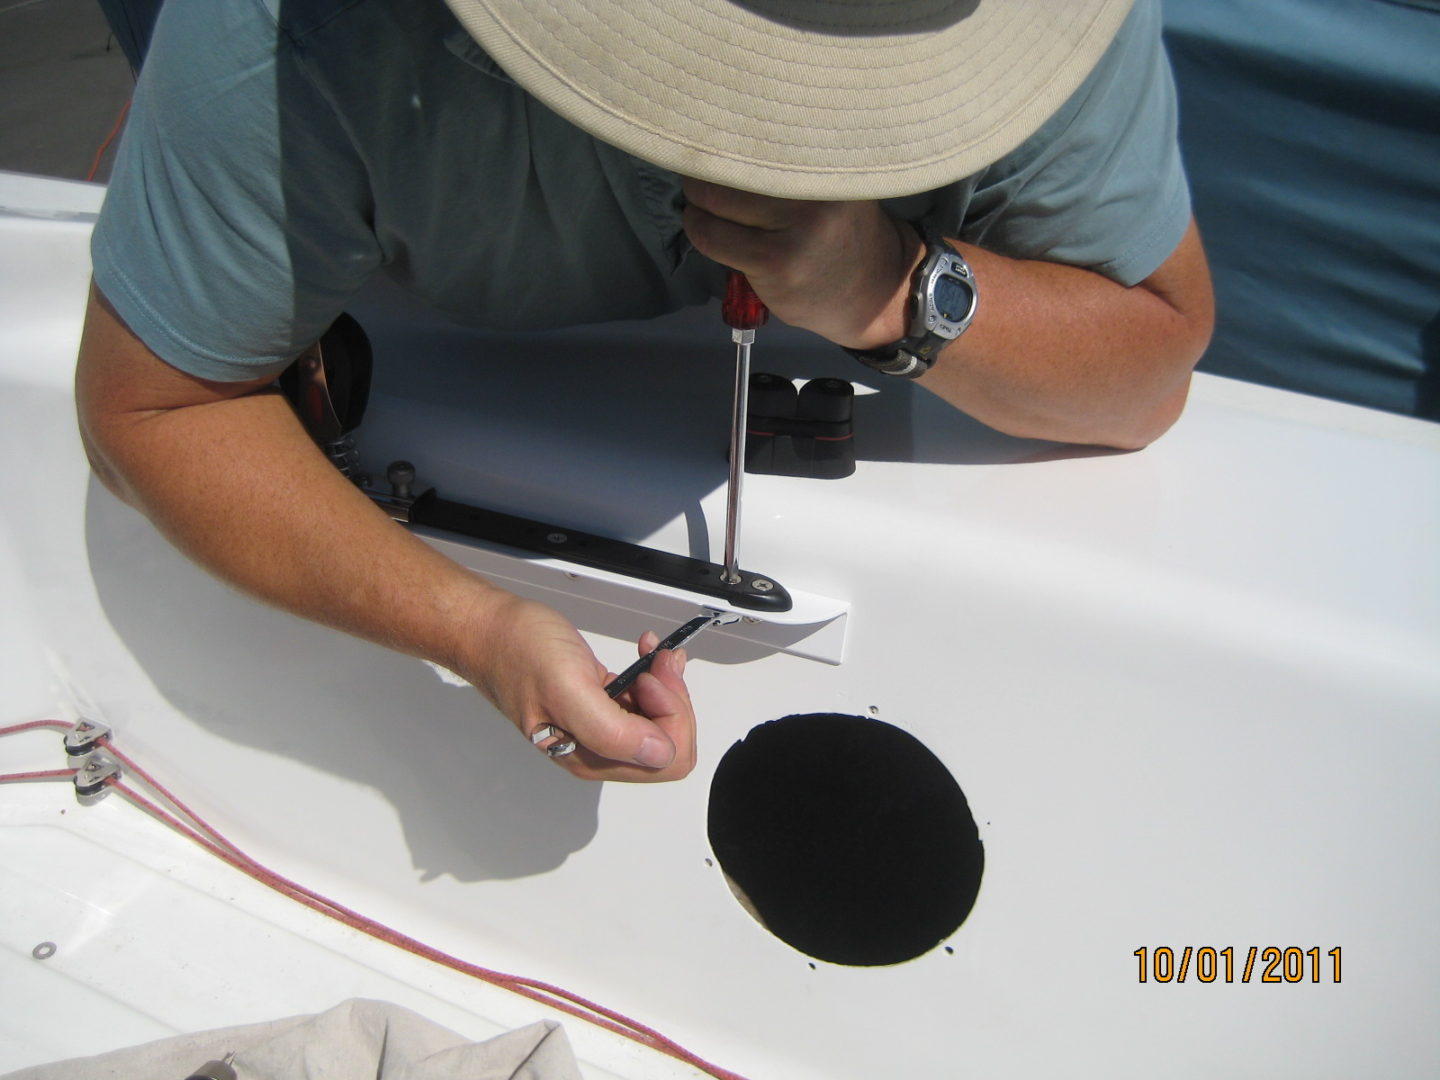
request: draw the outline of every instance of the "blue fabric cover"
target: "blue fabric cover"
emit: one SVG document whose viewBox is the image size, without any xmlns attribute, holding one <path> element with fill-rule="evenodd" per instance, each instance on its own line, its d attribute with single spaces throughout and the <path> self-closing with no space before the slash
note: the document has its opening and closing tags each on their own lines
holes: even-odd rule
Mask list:
<svg viewBox="0 0 1440 1080">
<path fill-rule="evenodd" d="M 1165 0 L 1166 35 L 1180 95 L 1182 143 L 1197 217 L 1214 272 L 1219 314 L 1216 337 L 1201 366 L 1203 370 L 1433 419 L 1440 418 L 1440 5 L 1434 0 Z"/>
</svg>

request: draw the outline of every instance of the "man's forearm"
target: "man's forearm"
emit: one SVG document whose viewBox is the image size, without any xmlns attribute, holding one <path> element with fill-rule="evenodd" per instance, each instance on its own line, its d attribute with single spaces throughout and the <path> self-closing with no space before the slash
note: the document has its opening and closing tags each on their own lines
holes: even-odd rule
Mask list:
<svg viewBox="0 0 1440 1080">
<path fill-rule="evenodd" d="M 1132 449 L 1147 445 L 1170 427 L 1183 409 L 1192 370 L 1209 340 L 1213 317 L 1208 276 L 1194 227 L 1162 270 L 1145 282 L 1128 289 L 1093 271 L 1046 262 L 1013 260 L 967 245 L 956 245 L 973 268 L 980 291 L 980 309 L 970 329 L 946 348 L 921 384 L 983 422 L 1014 435 Z"/>
<path fill-rule="evenodd" d="M 1147 445 L 1170 427 L 1183 409 L 1191 372 L 1209 340 L 1213 313 L 1208 271 L 1193 223 L 1181 244 L 1156 274 L 1130 289 L 1090 270 L 1044 261 L 1014 259 L 952 240 L 973 269 L 981 298 L 975 320 L 962 336 L 942 349 L 933 368 L 920 379 L 921 385 L 988 425 L 1013 435 L 1131 449 Z M 882 307 L 852 329 L 838 322 L 830 334 L 849 347 L 878 348 L 907 336 L 911 309 L 910 280 L 925 251 L 913 229 L 897 221 L 902 247 L 907 249 L 906 270 Z"/>
<path fill-rule="evenodd" d="M 475 660 L 460 653 L 458 629 L 481 630 L 486 607 L 504 595 L 396 526 L 333 467 L 304 435 L 285 401 L 276 394 L 260 393 L 198 406 L 87 418 L 84 431 L 88 452 L 108 487 L 147 515 L 186 554 L 243 591 L 293 613 L 458 670 Z"/>
</svg>

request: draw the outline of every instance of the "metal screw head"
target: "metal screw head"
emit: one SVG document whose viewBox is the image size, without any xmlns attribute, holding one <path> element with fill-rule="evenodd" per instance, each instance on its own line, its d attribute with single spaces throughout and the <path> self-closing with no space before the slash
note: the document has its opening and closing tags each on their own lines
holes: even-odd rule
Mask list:
<svg viewBox="0 0 1440 1080">
<path fill-rule="evenodd" d="M 751 581 L 751 588 L 758 592 L 767 592 L 772 591 L 775 587 L 774 583 L 768 579 L 758 578 Z"/>
<path fill-rule="evenodd" d="M 399 498 L 412 498 L 412 486 L 416 477 L 416 471 L 414 465 L 407 461 L 398 460 L 389 464 L 386 470 L 386 478 L 391 486 L 393 495 Z"/>
<path fill-rule="evenodd" d="M 547 542 L 553 544 L 565 544 L 568 540 L 568 535 L 557 531 L 548 534 L 546 538 Z"/>
</svg>

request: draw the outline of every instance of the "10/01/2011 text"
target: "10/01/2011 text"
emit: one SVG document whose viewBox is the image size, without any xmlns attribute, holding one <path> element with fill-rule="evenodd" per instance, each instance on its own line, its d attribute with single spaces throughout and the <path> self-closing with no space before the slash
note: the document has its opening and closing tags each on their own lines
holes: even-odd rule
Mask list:
<svg viewBox="0 0 1440 1080">
<path fill-rule="evenodd" d="M 1323 953 L 1318 946 L 1305 949 L 1299 947 L 1251 946 L 1239 954 L 1240 963 L 1237 968 L 1237 950 L 1232 946 L 1217 949 L 1211 946 L 1153 947 L 1142 946 L 1132 953 L 1138 958 L 1138 982 L 1144 983 L 1151 981 L 1160 983 L 1183 982 L 1192 977 L 1202 983 L 1224 982 L 1293 983 L 1330 981 L 1337 984 L 1341 983 L 1341 948 L 1337 946 Z"/>
</svg>

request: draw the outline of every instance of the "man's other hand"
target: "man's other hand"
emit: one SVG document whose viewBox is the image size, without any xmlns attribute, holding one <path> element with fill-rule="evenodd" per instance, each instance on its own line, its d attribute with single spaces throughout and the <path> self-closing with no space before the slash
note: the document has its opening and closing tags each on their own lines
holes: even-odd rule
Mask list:
<svg viewBox="0 0 1440 1080">
<path fill-rule="evenodd" d="M 575 753 L 553 759 L 580 778 L 655 783 L 683 778 L 695 767 L 695 716 L 683 678 L 684 652 L 659 652 L 651 667 L 616 701 L 603 690 L 610 676 L 569 621 L 546 605 L 506 595 L 488 613 L 476 638 L 473 670 L 464 673 L 528 738 L 538 729 L 549 724 L 566 731 L 579 745 Z M 641 656 L 658 644 L 657 635 L 647 632 L 638 643 Z"/>
</svg>

